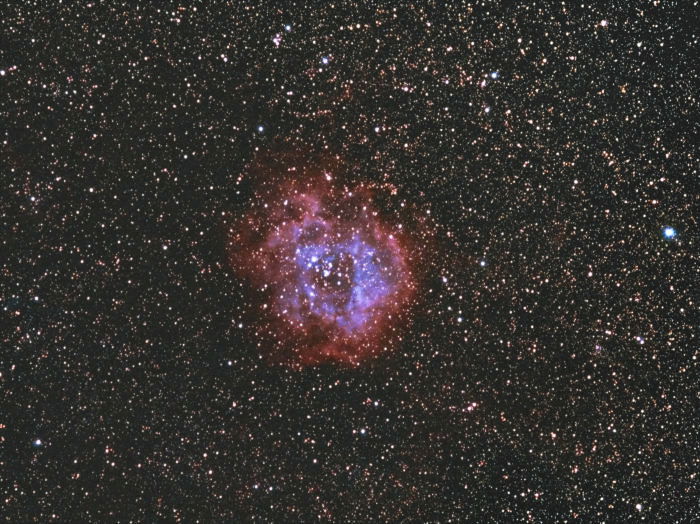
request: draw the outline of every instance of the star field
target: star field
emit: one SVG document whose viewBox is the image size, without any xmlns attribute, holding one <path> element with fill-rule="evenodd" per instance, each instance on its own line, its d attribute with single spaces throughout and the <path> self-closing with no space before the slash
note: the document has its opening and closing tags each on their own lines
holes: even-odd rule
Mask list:
<svg viewBox="0 0 700 524">
<path fill-rule="evenodd" d="M 638 522 L 693 522 L 700 518 L 700 461 L 698 311 L 700 275 L 698 165 L 698 2 L 651 1 L 610 4 L 485 2 L 360 3 L 160 2 L 138 8 L 128 3 L 12 2 L 0 8 L 0 514 L 4 522 Z"/>
</svg>

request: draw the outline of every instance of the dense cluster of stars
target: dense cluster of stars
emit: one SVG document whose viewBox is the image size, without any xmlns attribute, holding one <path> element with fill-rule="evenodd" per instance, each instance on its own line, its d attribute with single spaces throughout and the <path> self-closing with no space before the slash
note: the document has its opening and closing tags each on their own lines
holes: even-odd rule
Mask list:
<svg viewBox="0 0 700 524">
<path fill-rule="evenodd" d="M 0 7 L 4 45 L 0 46 L 0 253 L 0 518 L 10 522 L 231 522 L 368 522 L 372 521 L 503 522 L 691 522 L 700 518 L 700 429 L 698 415 L 698 251 L 697 30 L 688 21 L 690 7 L 657 0 L 632 4 L 433 2 L 393 5 L 386 2 L 280 3 L 50 3 L 21 2 Z"/>
</svg>

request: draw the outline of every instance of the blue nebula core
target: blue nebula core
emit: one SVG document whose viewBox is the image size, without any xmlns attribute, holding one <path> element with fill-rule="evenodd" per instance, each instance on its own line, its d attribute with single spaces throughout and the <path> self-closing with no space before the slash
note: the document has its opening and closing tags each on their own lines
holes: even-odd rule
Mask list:
<svg viewBox="0 0 700 524">
<path fill-rule="evenodd" d="M 347 336 L 368 326 L 372 321 L 372 313 L 394 294 L 400 282 L 401 261 L 389 246 L 381 246 L 369 232 L 356 230 L 344 237 L 331 233 L 327 224 L 322 219 L 313 219 L 292 228 L 290 239 L 295 247 L 293 261 L 290 270 L 293 286 L 287 286 L 280 298 L 285 314 L 295 321 L 302 322 L 310 315 L 327 323 L 336 325 Z"/>
<path fill-rule="evenodd" d="M 675 229 L 672 227 L 668 226 L 663 229 L 663 233 L 664 237 L 668 239 L 672 239 L 676 237 L 677 233 Z"/>
</svg>

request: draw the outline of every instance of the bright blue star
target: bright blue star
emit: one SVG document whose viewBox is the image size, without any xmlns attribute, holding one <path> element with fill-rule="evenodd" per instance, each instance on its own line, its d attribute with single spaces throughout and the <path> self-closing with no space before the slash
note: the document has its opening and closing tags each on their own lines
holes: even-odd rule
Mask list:
<svg viewBox="0 0 700 524">
<path fill-rule="evenodd" d="M 664 237 L 668 239 L 672 239 L 676 237 L 677 233 L 675 229 L 672 227 L 668 226 L 663 229 L 663 233 Z"/>
</svg>

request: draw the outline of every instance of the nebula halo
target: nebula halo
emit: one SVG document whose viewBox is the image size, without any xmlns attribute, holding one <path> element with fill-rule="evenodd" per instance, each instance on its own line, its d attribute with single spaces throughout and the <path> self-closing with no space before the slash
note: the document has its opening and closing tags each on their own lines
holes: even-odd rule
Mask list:
<svg viewBox="0 0 700 524">
<path fill-rule="evenodd" d="M 252 300 L 257 306 L 254 321 L 269 360 L 301 367 L 323 363 L 356 366 L 379 354 L 393 350 L 401 338 L 401 328 L 405 326 L 417 288 L 416 259 L 410 236 L 402 230 L 402 223 L 389 223 L 376 204 L 377 186 L 369 183 L 348 184 L 345 179 L 345 166 L 336 158 L 284 154 L 267 158 L 249 171 L 254 184 L 254 202 L 246 213 L 229 227 L 228 259 L 236 274 L 251 283 Z"/>
</svg>

